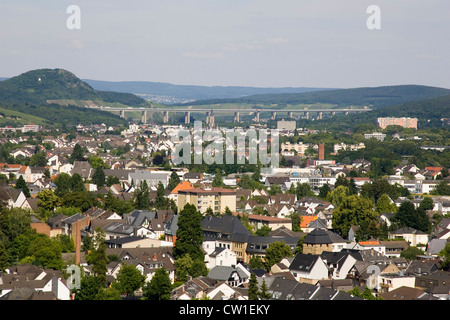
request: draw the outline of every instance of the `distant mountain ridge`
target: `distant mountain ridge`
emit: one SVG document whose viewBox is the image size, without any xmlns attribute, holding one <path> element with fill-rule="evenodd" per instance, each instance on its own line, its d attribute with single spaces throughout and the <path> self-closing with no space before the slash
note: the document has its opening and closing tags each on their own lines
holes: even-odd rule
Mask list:
<svg viewBox="0 0 450 320">
<path fill-rule="evenodd" d="M 119 92 L 124 92 L 136 94 L 149 95 L 171 96 L 176 98 L 194 100 L 236 98 L 258 94 L 294 93 L 299 93 L 326 90 L 332 90 L 328 88 L 288 87 L 260 87 L 238 86 L 212 86 L 190 85 L 178 85 L 160 82 L 140 81 L 121 81 L 117 82 L 96 80 L 86 79 L 82 79 L 96 90 L 105 90 Z"/>
<path fill-rule="evenodd" d="M 396 86 L 366 87 L 345 89 L 340 89 L 298 93 L 291 93 L 269 94 L 255 95 L 231 99 L 219 99 L 201 100 L 190 103 L 190 105 L 200 105 L 228 103 L 269 104 L 275 104 L 279 106 L 291 105 L 323 103 L 324 104 L 332 104 L 340 106 L 369 106 L 375 108 L 379 108 L 391 105 L 396 105 L 408 102 L 433 98 L 448 95 L 450 94 L 450 89 L 436 87 L 417 85 L 398 85 Z"/>
</svg>

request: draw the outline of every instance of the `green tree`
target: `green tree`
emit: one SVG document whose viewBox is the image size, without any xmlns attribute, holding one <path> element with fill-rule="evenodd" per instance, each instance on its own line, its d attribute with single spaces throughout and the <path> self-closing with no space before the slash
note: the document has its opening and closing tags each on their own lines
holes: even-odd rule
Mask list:
<svg viewBox="0 0 450 320">
<path fill-rule="evenodd" d="M 297 245 L 294 251 L 294 254 L 301 253 L 303 253 L 303 243 L 306 236 L 306 234 L 302 236 L 298 239 Z"/>
<path fill-rule="evenodd" d="M 47 161 L 46 154 L 45 152 L 39 152 L 35 154 L 30 158 L 30 162 L 29 165 L 35 167 L 43 167 L 47 165 Z"/>
<path fill-rule="evenodd" d="M 265 268 L 264 263 L 261 257 L 257 255 L 253 255 L 250 260 L 249 265 L 251 269 L 263 269 Z"/>
<path fill-rule="evenodd" d="M 134 292 L 140 288 L 145 284 L 145 277 L 135 266 L 131 264 L 123 263 L 120 268 L 116 278 L 116 280 L 113 286 L 122 293 L 126 293 L 127 296 L 131 295 L 134 296 Z"/>
<path fill-rule="evenodd" d="M 102 300 L 103 295 L 104 285 L 102 278 L 94 275 L 82 275 L 80 281 L 80 288 L 75 290 L 74 289 L 75 296 L 74 300 L 86 300 L 90 301 L 95 300 Z"/>
<path fill-rule="evenodd" d="M 271 298 L 272 296 L 272 294 L 268 292 L 268 287 L 265 281 L 265 278 L 263 278 L 260 290 L 258 294 L 259 298 L 262 300 L 267 300 Z"/>
<path fill-rule="evenodd" d="M 66 173 L 59 173 L 54 180 L 54 184 L 56 185 L 55 194 L 60 197 L 62 197 L 66 194 L 72 191 L 72 179 L 70 175 Z"/>
<path fill-rule="evenodd" d="M 45 235 L 41 234 L 37 234 L 34 238 L 30 243 L 27 251 L 26 256 L 30 258 L 28 261 L 34 264 L 39 265 L 45 268 L 61 270 L 63 266 L 61 245 L 56 241 L 51 239 Z"/>
<path fill-rule="evenodd" d="M 256 275 L 253 271 L 250 276 L 248 288 L 248 299 L 251 300 L 257 300 L 259 299 L 258 294 L 259 290 L 258 289 L 258 282 L 256 276 Z"/>
<path fill-rule="evenodd" d="M 447 181 L 446 180 L 442 180 L 431 193 L 431 194 L 436 195 L 450 196 L 450 187 Z"/>
<path fill-rule="evenodd" d="M 256 230 L 255 235 L 258 236 L 269 237 L 272 230 L 273 229 L 266 225 L 264 225 L 259 228 L 259 229 Z"/>
<path fill-rule="evenodd" d="M 94 202 L 87 192 L 71 192 L 67 193 L 62 197 L 61 206 L 66 207 L 73 207 L 78 208 L 83 212 L 87 210 L 93 206 Z"/>
<path fill-rule="evenodd" d="M 64 234 L 59 234 L 52 239 L 60 244 L 62 253 L 66 253 L 75 251 L 75 247 L 73 238 L 68 235 Z"/>
<path fill-rule="evenodd" d="M 440 268 L 444 270 L 449 270 L 450 266 L 450 243 L 447 242 L 444 248 L 444 249 L 439 252 L 439 256 L 444 258 L 444 260 L 441 264 Z"/>
<path fill-rule="evenodd" d="M 299 183 L 298 181 L 297 185 L 296 190 L 297 197 L 300 198 L 307 196 L 315 196 L 315 195 L 311 188 L 309 183 Z"/>
<path fill-rule="evenodd" d="M 212 183 L 212 187 L 222 187 L 224 184 L 221 171 L 220 169 L 217 169 L 214 176 Z"/>
<path fill-rule="evenodd" d="M 23 191 L 24 194 L 27 198 L 31 197 L 29 189 L 26 182 L 25 181 L 22 175 L 20 175 L 16 182 L 15 189 L 19 189 Z"/>
<path fill-rule="evenodd" d="M 332 219 L 332 223 L 333 229 L 342 236 L 346 237 L 351 226 L 355 225 L 360 225 L 362 224 L 368 226 L 372 221 L 374 222 L 378 221 L 378 214 L 373 210 L 371 201 L 367 199 L 360 197 L 356 195 L 352 195 L 343 199 L 339 206 L 334 210 Z"/>
<path fill-rule="evenodd" d="M 266 271 L 270 271 L 271 267 L 277 263 L 278 263 L 285 257 L 289 257 L 293 256 L 293 254 L 290 247 L 283 241 L 275 241 L 268 246 L 265 251 L 265 267 Z"/>
<path fill-rule="evenodd" d="M 434 206 L 433 199 L 430 197 L 424 197 L 420 204 L 419 203 L 419 208 L 422 208 L 424 210 L 432 210 Z"/>
<path fill-rule="evenodd" d="M 103 288 L 105 287 L 106 283 L 107 261 L 106 250 L 105 238 L 105 234 L 99 226 L 95 231 L 95 235 L 91 246 L 91 250 L 86 256 L 86 260 L 88 264 L 92 266 L 92 273 L 100 278 L 102 282 Z"/>
<path fill-rule="evenodd" d="M 429 232 L 431 228 L 431 223 L 423 207 L 420 207 L 416 209 L 413 203 L 409 201 L 405 201 L 401 203 L 401 204 L 397 212 L 393 218 L 393 221 L 401 227 L 408 227 L 425 232 Z"/>
<path fill-rule="evenodd" d="M 227 215 L 232 216 L 233 214 L 229 207 L 227 206 L 226 206 L 224 211 L 224 215 Z"/>
<path fill-rule="evenodd" d="M 81 161 L 85 160 L 84 157 L 84 152 L 82 147 L 77 143 L 74 147 L 71 155 L 69 159 L 69 160 L 72 164 L 76 161 Z"/>
<path fill-rule="evenodd" d="M 74 173 L 71 178 L 71 191 L 76 192 L 85 192 L 86 190 L 84 184 L 83 179 L 78 173 Z"/>
<path fill-rule="evenodd" d="M 327 199 L 327 194 L 331 192 L 331 188 L 329 186 L 327 182 L 326 184 L 325 184 L 321 187 L 319 189 L 319 198 L 323 199 Z"/>
<path fill-rule="evenodd" d="M 409 247 L 401 252 L 400 256 L 404 258 L 408 261 L 416 260 L 417 256 L 422 255 L 424 255 L 424 252 L 420 249 L 416 247 L 412 246 Z"/>
<path fill-rule="evenodd" d="M 106 168 L 107 166 L 104 161 L 101 157 L 91 156 L 93 157 L 89 157 L 88 161 L 92 167 L 93 169 L 102 168 Z"/>
<path fill-rule="evenodd" d="M 0 272 L 3 272 L 10 264 L 10 257 L 7 251 L 5 244 L 1 241 L 0 242 Z"/>
<path fill-rule="evenodd" d="M 97 185 L 98 188 L 100 188 L 104 186 L 106 182 L 106 179 L 104 171 L 102 167 L 97 167 L 95 170 L 94 174 L 92 176 L 92 182 Z"/>
<path fill-rule="evenodd" d="M 173 253 L 176 259 L 188 254 L 192 257 L 193 260 L 198 259 L 204 262 L 204 255 L 201 249 L 201 246 L 203 242 L 203 231 L 201 226 L 201 222 L 203 218 L 202 214 L 196 209 L 196 206 L 188 203 L 184 207 L 179 214 L 178 223 L 178 228 L 176 233 L 177 239 L 175 243 L 175 247 L 173 249 Z"/>
<path fill-rule="evenodd" d="M 363 292 L 362 292 L 357 288 L 359 287 L 355 287 L 351 290 L 347 292 L 354 296 L 363 298 L 365 300 L 384 300 L 381 297 L 377 298 L 372 294 L 371 290 L 367 287 L 365 288 Z"/>
<path fill-rule="evenodd" d="M 134 194 L 134 207 L 139 210 L 147 210 L 150 208 L 149 189 L 146 180 L 144 180 L 140 182 L 139 186 L 135 189 Z"/>
<path fill-rule="evenodd" d="M 60 201 L 60 199 L 57 195 L 56 196 L 52 190 L 42 190 L 37 194 L 36 198 L 38 199 L 37 204 L 38 208 L 41 210 L 40 215 L 41 216 L 43 221 L 45 221 L 52 216 L 53 216 L 55 208 L 57 207 Z"/>
<path fill-rule="evenodd" d="M 175 275 L 178 281 L 187 281 L 189 276 L 193 278 L 200 276 L 207 276 L 208 272 L 203 260 L 197 259 L 192 259 L 189 253 L 188 253 L 183 256 L 176 259 L 174 265 L 175 263 Z"/>
<path fill-rule="evenodd" d="M 300 213 L 296 212 L 292 212 L 289 216 L 289 217 L 291 220 L 291 229 L 292 231 L 297 232 L 301 231 L 300 225 L 301 223 L 301 218 Z"/>
<path fill-rule="evenodd" d="M 145 285 L 143 289 L 143 296 L 148 300 L 170 300 L 170 298 L 172 287 L 171 280 L 167 271 L 163 267 L 157 269 L 150 282 Z"/>
<path fill-rule="evenodd" d="M 327 200 L 331 202 L 335 207 L 337 207 L 350 195 L 349 188 L 343 185 L 339 185 L 339 186 L 335 188 L 332 192 L 328 194 Z"/>
<path fill-rule="evenodd" d="M 176 171 L 172 171 L 171 176 L 170 174 L 169 182 L 167 188 L 170 191 L 172 191 L 180 182 L 181 181 Z"/>
<path fill-rule="evenodd" d="M 155 207 L 157 210 L 162 209 L 167 209 L 168 205 L 168 202 L 166 198 L 165 199 L 165 194 L 164 185 L 160 182 L 158 182 L 156 197 L 155 202 Z"/>
<path fill-rule="evenodd" d="M 106 179 L 106 184 L 109 188 L 110 187 L 115 184 L 120 184 L 120 182 L 119 178 L 115 176 L 109 175 Z"/>
<path fill-rule="evenodd" d="M 382 194 L 378 199 L 376 205 L 376 211 L 381 214 L 384 213 L 393 213 L 397 212 L 398 207 L 394 204 L 396 203 L 391 203 L 391 201 L 388 195 L 386 194 Z"/>
</svg>

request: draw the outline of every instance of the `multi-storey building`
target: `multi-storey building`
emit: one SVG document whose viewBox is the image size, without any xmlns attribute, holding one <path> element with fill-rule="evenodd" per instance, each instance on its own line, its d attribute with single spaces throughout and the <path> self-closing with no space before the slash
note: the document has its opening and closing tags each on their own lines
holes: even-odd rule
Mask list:
<svg viewBox="0 0 450 320">
<path fill-rule="evenodd" d="M 182 210 L 187 203 L 195 205 L 198 210 L 202 213 L 206 212 L 208 208 L 212 208 L 213 212 L 217 212 L 224 213 L 227 206 L 232 212 L 236 212 L 236 190 L 221 188 L 213 187 L 211 188 L 197 188 L 181 190 L 178 191 L 178 213 Z"/>
<path fill-rule="evenodd" d="M 396 125 L 401 126 L 407 128 L 412 128 L 417 130 L 418 119 L 416 118 L 404 117 L 399 118 L 391 117 L 386 117 L 384 118 L 377 118 L 377 123 L 380 128 L 385 129 L 387 126 L 392 125 Z"/>
</svg>

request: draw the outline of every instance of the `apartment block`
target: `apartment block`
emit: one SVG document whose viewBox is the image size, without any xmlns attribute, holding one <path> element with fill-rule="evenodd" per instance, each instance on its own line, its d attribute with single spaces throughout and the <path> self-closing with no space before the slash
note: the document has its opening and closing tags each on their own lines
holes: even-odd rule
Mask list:
<svg viewBox="0 0 450 320">
<path fill-rule="evenodd" d="M 417 130 L 418 119 L 416 118 L 404 117 L 399 118 L 391 117 L 386 117 L 384 118 L 377 118 L 377 123 L 380 128 L 385 129 L 387 126 L 392 125 L 396 125 L 401 126 L 405 128 L 412 128 Z"/>
<path fill-rule="evenodd" d="M 214 187 L 211 188 L 196 188 L 178 191 L 178 213 L 182 210 L 187 203 L 197 206 L 196 207 L 203 215 L 209 207 L 215 212 L 224 213 L 227 206 L 232 212 L 236 212 L 236 190 Z"/>
</svg>

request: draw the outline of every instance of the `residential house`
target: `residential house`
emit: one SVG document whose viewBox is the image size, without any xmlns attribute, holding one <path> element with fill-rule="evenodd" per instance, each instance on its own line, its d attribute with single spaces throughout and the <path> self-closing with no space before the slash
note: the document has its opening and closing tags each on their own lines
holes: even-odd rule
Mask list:
<svg viewBox="0 0 450 320">
<path fill-rule="evenodd" d="M 385 247 L 385 255 L 390 258 L 399 258 L 401 255 L 402 251 L 406 250 L 409 246 L 407 242 L 405 241 L 380 241 L 380 244 Z"/>
<path fill-rule="evenodd" d="M 234 252 L 230 249 L 222 247 L 217 247 L 211 252 L 206 252 L 205 259 L 206 266 L 209 270 L 216 266 L 235 266 L 237 263 L 237 256 L 235 252 Z"/>
<path fill-rule="evenodd" d="M 397 288 L 392 290 L 388 292 L 379 293 L 383 300 L 392 301 L 398 301 L 419 300 L 436 300 L 438 299 L 431 296 L 431 295 L 423 290 L 416 288 L 405 286 L 401 286 Z"/>
<path fill-rule="evenodd" d="M 249 224 L 253 226 L 255 229 L 259 229 L 263 226 L 267 226 L 273 230 L 283 227 L 290 229 L 292 229 L 292 221 L 289 219 L 282 218 L 262 215 L 250 214 L 248 215 L 249 223 Z"/>
<path fill-rule="evenodd" d="M 200 299 L 206 296 L 208 291 L 212 288 L 214 288 L 218 283 L 224 283 L 217 280 L 207 277 L 200 276 L 196 278 L 190 279 L 172 290 L 170 300 L 185 300 Z"/>
<path fill-rule="evenodd" d="M 328 279 L 329 275 L 328 269 L 326 264 L 323 260 L 320 255 L 312 254 L 303 254 L 297 253 L 289 266 L 289 270 L 297 281 L 304 283 L 316 284 L 318 280 Z"/>
<path fill-rule="evenodd" d="M 150 189 L 156 190 L 160 181 L 166 189 L 169 182 L 171 171 L 156 171 L 145 169 L 135 169 L 134 172 L 128 173 L 128 181 L 130 184 L 134 184 L 134 186 L 139 186 L 141 182 L 145 181 Z"/>
<path fill-rule="evenodd" d="M 12 295 L 14 289 L 23 289 L 28 288 L 27 294 L 20 297 L 26 300 L 35 298 L 38 299 L 35 295 L 39 292 L 49 293 L 51 300 L 71 300 L 71 293 L 60 271 L 39 268 L 41 267 L 28 264 L 21 264 L 12 267 L 6 268 L 5 273 L 0 274 L 0 299 L 16 300 Z M 48 295 L 43 299 L 48 299 Z"/>
<path fill-rule="evenodd" d="M 320 255 L 322 259 L 327 266 L 329 273 L 329 278 L 334 279 L 346 279 L 348 274 L 353 267 L 357 260 L 351 253 L 347 252 L 331 252 L 323 251 Z"/>
<path fill-rule="evenodd" d="M 95 171 L 91 165 L 88 161 L 74 161 L 73 167 L 71 171 L 70 170 L 70 175 L 74 175 L 76 173 L 80 175 L 84 180 L 88 180 L 92 178 L 92 176 Z"/>
<path fill-rule="evenodd" d="M 406 287 L 415 288 L 415 276 L 407 275 L 400 271 L 394 273 L 379 273 L 377 281 L 377 290 L 379 294 L 390 292 L 401 287 Z"/>
<path fill-rule="evenodd" d="M 243 269 L 230 266 L 216 266 L 211 268 L 208 274 L 208 277 L 217 280 L 226 282 L 229 286 L 234 287 L 240 286 L 244 283 L 248 282 L 249 278 L 249 274 L 243 271 Z"/>
<path fill-rule="evenodd" d="M 273 279 L 269 278 L 265 278 L 269 288 L 268 292 L 272 296 L 270 300 L 346 300 L 364 300 L 361 298 L 353 296 L 341 290 L 330 288 L 323 286 L 304 283 L 299 283 L 298 281 L 284 278 L 273 277 Z"/>
<path fill-rule="evenodd" d="M 5 206 L 9 208 L 31 208 L 28 203 L 25 195 L 22 190 L 16 189 L 11 188 L 7 186 L 0 186 L 0 202 Z"/>
<path fill-rule="evenodd" d="M 117 256 L 120 262 L 137 261 L 141 264 L 141 270 L 144 271 L 143 267 L 146 266 L 146 280 L 150 281 L 158 268 L 164 267 L 164 268 L 169 274 L 172 284 L 175 279 L 175 271 L 174 258 L 172 254 L 172 247 L 154 247 L 152 248 L 107 248 L 106 251 L 107 256 L 112 255 Z M 109 274 L 118 274 L 113 272 L 118 270 L 113 263 L 109 268 Z"/>
<path fill-rule="evenodd" d="M 126 236 L 118 238 L 110 238 L 107 240 L 105 240 L 105 243 L 108 248 L 125 248 L 123 249 L 132 248 L 147 248 L 168 247 L 172 247 L 172 243 L 165 241 L 153 238 L 137 236 Z"/>
<path fill-rule="evenodd" d="M 203 247 L 205 251 L 211 250 L 217 247 L 227 248 L 236 253 L 237 261 L 240 262 L 248 262 L 250 258 L 247 255 L 246 250 L 248 239 L 252 234 L 242 223 L 237 217 L 225 215 L 224 216 L 218 217 L 208 216 L 204 217 L 201 223 L 204 237 Z"/>
<path fill-rule="evenodd" d="M 200 183 L 203 177 L 202 173 L 190 172 L 186 173 L 183 176 L 184 181 L 190 182 L 191 184 L 195 184 Z"/>
<path fill-rule="evenodd" d="M 408 242 L 409 245 L 412 246 L 424 245 L 425 247 L 428 243 L 428 241 L 429 235 L 419 230 L 415 230 L 415 229 L 408 227 L 404 227 L 406 228 L 401 228 L 394 231 L 389 232 L 388 234 L 388 238 L 391 239 L 397 239 L 401 238 Z"/>
<path fill-rule="evenodd" d="M 270 237 L 262 236 L 252 236 L 254 235 L 248 237 L 246 249 L 246 254 L 247 260 L 244 262 L 248 263 L 252 257 L 257 256 L 264 257 L 267 249 L 272 243 L 277 242 L 283 242 L 289 247 L 293 253 L 296 248 L 298 243 L 299 237 L 295 236 L 268 236 Z"/>
</svg>

